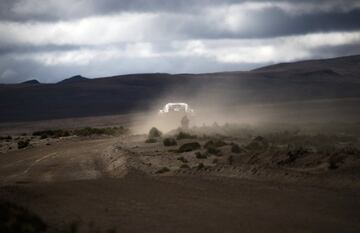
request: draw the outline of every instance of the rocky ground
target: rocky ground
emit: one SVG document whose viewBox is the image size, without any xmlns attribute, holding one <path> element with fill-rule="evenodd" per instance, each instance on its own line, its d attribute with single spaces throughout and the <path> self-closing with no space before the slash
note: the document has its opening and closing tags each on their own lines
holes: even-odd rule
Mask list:
<svg viewBox="0 0 360 233">
<path fill-rule="evenodd" d="M 254 129 L 235 125 L 213 126 L 185 130 L 175 130 L 164 135 L 157 132 L 146 135 L 133 135 L 122 128 L 110 129 L 61 132 L 43 132 L 2 138 L 0 160 L 0 196 L 3 203 L 12 203 L 3 209 L 10 218 L 15 218 L 13 209 L 25 207 L 41 219 L 49 232 L 67 231 L 72 232 L 168 232 L 244 232 L 356 232 L 360 230 L 358 210 L 360 206 L 360 166 L 359 137 L 355 126 L 351 127 L 351 131 L 341 130 L 335 134 L 328 132 L 322 134 L 295 130 Z M 28 141 L 28 145 L 19 149 L 19 141 Z"/>
</svg>

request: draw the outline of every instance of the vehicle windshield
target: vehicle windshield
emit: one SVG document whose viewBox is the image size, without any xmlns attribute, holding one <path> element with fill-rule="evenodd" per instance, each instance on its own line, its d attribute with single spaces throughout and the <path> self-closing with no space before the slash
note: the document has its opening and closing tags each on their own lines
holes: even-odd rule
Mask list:
<svg viewBox="0 0 360 233">
<path fill-rule="evenodd" d="M 181 105 L 173 105 L 169 106 L 169 111 L 185 111 L 185 109 L 186 111 L 185 106 Z"/>
</svg>

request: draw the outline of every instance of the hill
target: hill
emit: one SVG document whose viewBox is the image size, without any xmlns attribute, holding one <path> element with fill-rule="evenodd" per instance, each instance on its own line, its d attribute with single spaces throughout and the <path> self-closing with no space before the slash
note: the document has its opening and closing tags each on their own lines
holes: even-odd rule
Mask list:
<svg viewBox="0 0 360 233">
<path fill-rule="evenodd" d="M 355 55 L 351 56 L 341 57 L 336 58 L 326 59 L 310 60 L 288 63 L 281 63 L 264 67 L 259 68 L 252 71 L 259 72 L 280 72 L 301 73 L 299 74 L 306 73 L 314 73 L 322 75 L 341 75 L 355 77 L 359 78 L 360 72 L 360 55 Z"/>
<path fill-rule="evenodd" d="M 0 122 L 40 120 L 62 118 L 118 114 L 141 111 L 153 108 L 158 108 L 160 104 L 172 101 L 187 101 L 195 105 L 211 104 L 217 102 L 225 106 L 230 106 L 242 104 L 254 104 L 283 103 L 287 102 L 347 98 L 360 98 L 360 85 L 359 70 L 360 56 L 351 56 L 332 59 L 307 61 L 274 65 L 247 72 L 230 72 L 203 74 L 170 74 L 162 73 L 125 75 L 88 79 L 78 75 L 55 84 L 20 85 L 22 84 L 0 85 Z"/>
<path fill-rule="evenodd" d="M 37 80 L 33 79 L 34 80 L 29 80 L 21 83 L 24 84 L 32 84 L 37 85 L 35 84 L 39 84 L 41 83 Z"/>
<path fill-rule="evenodd" d="M 85 81 L 89 79 L 87 78 L 86 78 L 80 75 L 76 75 L 76 76 L 71 77 L 67 79 L 65 79 L 57 83 L 75 83 Z"/>
</svg>

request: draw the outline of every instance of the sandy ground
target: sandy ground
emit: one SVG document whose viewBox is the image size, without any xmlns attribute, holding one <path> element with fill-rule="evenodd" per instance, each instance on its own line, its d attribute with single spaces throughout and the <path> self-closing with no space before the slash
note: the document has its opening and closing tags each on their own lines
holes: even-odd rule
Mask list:
<svg viewBox="0 0 360 233">
<path fill-rule="evenodd" d="M 115 229 L 119 232 L 274 232 L 359 232 L 360 228 L 358 209 L 360 208 L 359 193 L 347 190 L 332 190 L 292 185 L 280 185 L 228 178 L 174 177 L 155 177 L 143 176 L 135 173 L 127 175 L 124 179 L 108 179 L 46 183 L 1 188 L 2 195 L 11 195 L 11 199 L 26 205 L 54 226 L 60 228 L 72 221 L 78 222 L 80 230 L 86 231 L 90 228 L 100 228 L 104 233 L 106 229 Z"/>
</svg>

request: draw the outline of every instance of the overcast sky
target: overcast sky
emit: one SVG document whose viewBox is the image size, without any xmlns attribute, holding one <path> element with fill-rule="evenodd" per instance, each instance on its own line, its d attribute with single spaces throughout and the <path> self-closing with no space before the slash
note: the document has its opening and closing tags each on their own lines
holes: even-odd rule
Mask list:
<svg viewBox="0 0 360 233">
<path fill-rule="evenodd" d="M 324 58 L 356 54 L 360 54 L 360 0 L 308 0 L 296 1 L 260 0 L 256 1 L 216 0 L 60 0 L 0 0 L 0 83 L 11 83 L 33 79 L 37 79 L 43 82 L 55 82 L 77 74 L 89 77 L 109 76 L 118 74 L 152 72 L 189 73 L 241 70 L 248 70 L 267 64 L 315 58 Z"/>
</svg>

